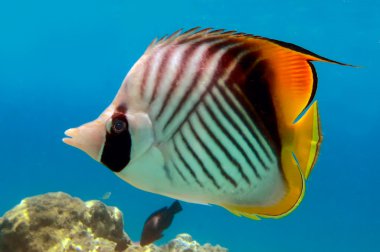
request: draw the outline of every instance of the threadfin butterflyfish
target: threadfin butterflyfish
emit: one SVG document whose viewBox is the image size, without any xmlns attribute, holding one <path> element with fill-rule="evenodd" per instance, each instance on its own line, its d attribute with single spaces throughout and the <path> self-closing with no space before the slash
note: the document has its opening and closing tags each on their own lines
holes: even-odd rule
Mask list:
<svg viewBox="0 0 380 252">
<path fill-rule="evenodd" d="M 129 71 L 112 103 L 96 120 L 64 132 L 69 137 L 62 139 L 65 143 L 81 149 L 97 161 L 103 164 L 128 183 L 142 190 L 193 203 L 220 205 L 236 215 L 257 219 L 264 217 L 278 218 L 290 213 L 302 200 L 305 189 L 305 182 L 316 163 L 322 138 L 317 102 L 313 99 L 317 88 L 317 74 L 311 61 L 317 61 L 343 64 L 320 56 L 293 44 L 271 39 L 230 31 L 195 28 L 185 32 L 179 31 L 168 37 L 153 41 L 142 56 Z"/>
</svg>

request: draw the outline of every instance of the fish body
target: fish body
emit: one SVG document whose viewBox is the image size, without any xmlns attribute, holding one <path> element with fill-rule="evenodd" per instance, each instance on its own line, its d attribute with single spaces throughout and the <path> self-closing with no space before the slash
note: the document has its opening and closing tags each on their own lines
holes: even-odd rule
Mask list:
<svg viewBox="0 0 380 252">
<path fill-rule="evenodd" d="M 178 32 L 169 37 L 153 42 L 128 73 L 111 105 L 94 121 L 66 131 L 65 142 L 84 151 L 97 161 L 105 165 L 121 178 L 134 186 L 143 190 L 194 203 L 219 205 L 237 215 L 257 219 L 261 216 L 277 218 L 289 213 L 301 202 L 305 188 L 305 182 L 316 162 L 321 141 L 320 123 L 317 102 L 313 100 L 317 86 L 317 74 L 311 61 L 334 62 L 295 45 L 271 39 L 239 33 L 207 29 L 200 31 L 193 29 L 182 34 Z"/>
<path fill-rule="evenodd" d="M 173 220 L 175 214 L 182 211 L 182 207 L 178 201 L 175 201 L 169 208 L 165 207 L 156 211 L 149 216 L 146 221 L 143 228 L 140 241 L 140 245 L 143 246 L 147 245 L 163 237 L 162 232 L 170 226 Z"/>
<path fill-rule="evenodd" d="M 104 200 L 108 200 L 110 198 L 112 193 L 111 192 L 107 192 L 103 194 L 102 199 Z"/>
</svg>

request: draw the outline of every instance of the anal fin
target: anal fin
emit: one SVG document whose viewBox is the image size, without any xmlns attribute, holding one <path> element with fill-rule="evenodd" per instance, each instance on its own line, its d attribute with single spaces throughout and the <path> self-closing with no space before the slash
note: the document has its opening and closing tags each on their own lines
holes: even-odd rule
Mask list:
<svg viewBox="0 0 380 252">
<path fill-rule="evenodd" d="M 282 171 L 283 169 L 284 180 L 286 184 L 286 189 L 282 198 L 280 198 L 277 202 L 273 204 L 260 206 L 258 205 L 244 205 L 233 205 L 231 204 L 222 206 L 232 213 L 238 216 L 243 216 L 251 219 L 258 220 L 262 218 L 281 218 L 291 213 L 300 203 L 303 197 L 305 189 L 305 180 L 301 171 L 297 163 L 292 154 L 292 150 L 289 148 L 283 148 L 281 155 Z"/>
</svg>

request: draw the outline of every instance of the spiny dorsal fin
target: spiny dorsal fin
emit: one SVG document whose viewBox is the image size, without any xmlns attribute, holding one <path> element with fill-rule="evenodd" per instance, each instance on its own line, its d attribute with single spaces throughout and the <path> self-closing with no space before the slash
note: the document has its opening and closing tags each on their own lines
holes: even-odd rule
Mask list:
<svg viewBox="0 0 380 252">
<path fill-rule="evenodd" d="M 222 40 L 227 43 L 243 45 L 240 50 L 245 50 L 253 53 L 258 52 L 257 57 L 253 59 L 252 65 L 262 61 L 267 62 L 268 70 L 274 72 L 270 78 L 272 95 L 276 96 L 277 108 L 279 114 L 286 123 L 292 123 L 311 102 L 315 94 L 317 83 L 317 77 L 313 66 L 309 61 L 321 61 L 345 65 L 345 64 L 325 58 L 296 45 L 276 40 L 244 33 L 232 31 L 226 31 L 222 29 L 217 30 L 210 28 L 201 29 L 197 27 L 182 33 L 181 29 L 170 35 L 155 41 L 148 47 L 147 52 L 159 47 L 191 43 L 214 43 L 218 40 Z"/>
</svg>

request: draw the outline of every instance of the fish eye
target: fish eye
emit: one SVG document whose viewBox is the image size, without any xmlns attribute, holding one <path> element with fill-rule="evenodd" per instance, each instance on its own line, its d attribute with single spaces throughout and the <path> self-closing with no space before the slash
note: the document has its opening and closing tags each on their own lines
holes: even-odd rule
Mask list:
<svg viewBox="0 0 380 252">
<path fill-rule="evenodd" d="M 119 134 L 125 131 L 127 127 L 127 123 L 124 120 L 120 119 L 115 119 L 112 123 L 112 131 L 117 134 Z"/>
</svg>

